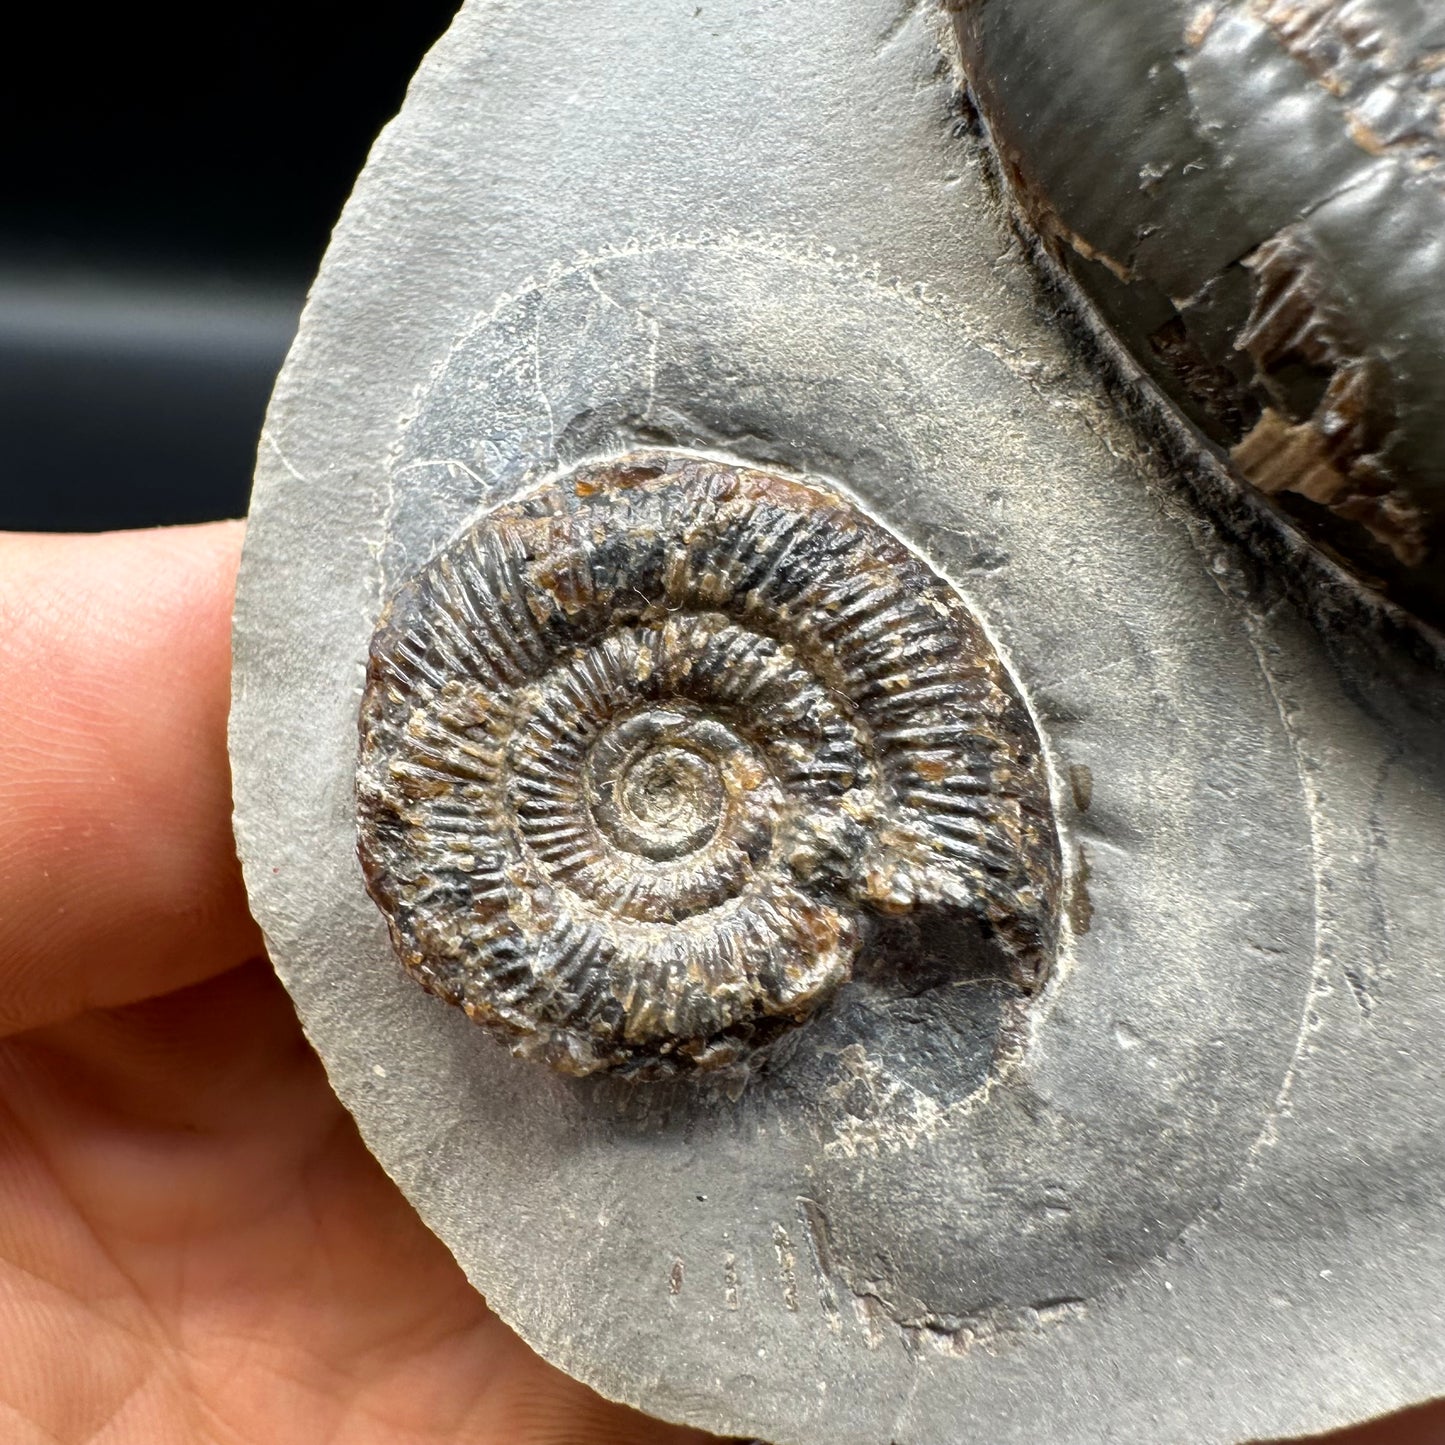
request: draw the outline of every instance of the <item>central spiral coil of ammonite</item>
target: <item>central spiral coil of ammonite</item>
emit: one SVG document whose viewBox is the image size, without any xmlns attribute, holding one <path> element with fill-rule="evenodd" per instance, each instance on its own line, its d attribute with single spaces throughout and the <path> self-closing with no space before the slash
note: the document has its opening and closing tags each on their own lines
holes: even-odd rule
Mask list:
<svg viewBox="0 0 1445 1445">
<path fill-rule="evenodd" d="M 942 908 L 972 917 L 1005 946 L 1020 982 L 1036 983 L 1050 941 L 1060 868 L 1035 730 L 985 636 L 954 591 L 896 538 L 839 496 L 797 481 L 682 454 L 641 454 L 584 468 L 484 517 L 398 591 L 373 637 L 358 780 L 361 862 L 403 963 L 429 989 L 507 1035 L 515 1049 L 577 1074 L 608 1067 L 648 1075 L 729 1062 L 811 1014 L 848 976 L 871 914 Z"/>
</svg>

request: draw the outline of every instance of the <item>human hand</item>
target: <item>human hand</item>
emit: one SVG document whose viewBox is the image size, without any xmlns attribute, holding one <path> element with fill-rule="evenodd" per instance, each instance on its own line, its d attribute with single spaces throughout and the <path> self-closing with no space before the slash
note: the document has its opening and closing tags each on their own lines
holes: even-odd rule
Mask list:
<svg viewBox="0 0 1445 1445">
<path fill-rule="evenodd" d="M 489 1309 L 368 1154 L 309 1049 L 248 916 L 232 843 L 224 730 L 229 688 L 229 614 L 242 528 L 225 525 L 91 537 L 0 536 L 0 1439 L 8 1444 L 227 1445 L 699 1445 L 710 1437 L 663 1425 L 601 1399 L 534 1356 Z"/>
<path fill-rule="evenodd" d="M 212 1445 L 701 1445 L 711 1437 L 663 1425 L 601 1399 L 539 1360 L 496 1318 L 367 1153 L 303 1037 L 289 1002 L 265 964 L 234 861 L 224 732 L 229 685 L 229 613 L 241 532 L 237 524 L 91 537 L 0 536 L 0 1434 L 8 1445 Z M 1436 1407 L 1329 1438 L 1332 1445 L 1442 1445 L 1445 1411 Z"/>
</svg>

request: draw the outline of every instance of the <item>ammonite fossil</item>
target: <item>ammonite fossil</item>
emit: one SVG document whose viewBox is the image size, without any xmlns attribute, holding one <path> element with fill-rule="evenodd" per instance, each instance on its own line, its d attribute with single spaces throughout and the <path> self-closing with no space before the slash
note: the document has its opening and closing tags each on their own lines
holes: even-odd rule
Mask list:
<svg viewBox="0 0 1445 1445">
<path fill-rule="evenodd" d="M 968 78 L 1020 212 L 1134 358 L 1231 469 L 1308 537 L 1436 627 L 1445 624 L 1445 452 L 1438 437 L 1445 398 L 1445 24 L 1440 7 L 1403 0 L 1177 0 L 1079 5 L 1033 0 L 1003 5 L 964 0 L 953 8 Z"/>
<path fill-rule="evenodd" d="M 846 978 L 876 914 L 946 909 L 995 938 L 1020 986 L 1036 985 L 1048 957 L 1060 867 L 1038 737 L 990 642 L 953 589 L 898 540 L 840 496 L 791 479 L 684 455 L 638 454 L 584 468 L 484 517 L 398 591 L 373 637 L 359 770 L 360 850 L 370 892 L 386 915 L 397 954 L 425 987 L 508 1036 L 517 1051 L 576 1074 L 610 1067 L 647 1075 L 731 1061 L 813 1012 Z"/>
</svg>

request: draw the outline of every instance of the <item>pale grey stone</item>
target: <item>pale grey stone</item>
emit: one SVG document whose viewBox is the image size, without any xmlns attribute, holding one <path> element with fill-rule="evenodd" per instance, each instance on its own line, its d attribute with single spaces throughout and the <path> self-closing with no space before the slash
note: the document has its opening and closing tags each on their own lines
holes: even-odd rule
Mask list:
<svg viewBox="0 0 1445 1445">
<path fill-rule="evenodd" d="M 381 137 L 335 235 L 267 418 L 237 609 L 233 743 L 238 833 L 254 908 L 309 1035 L 371 1149 L 501 1315 L 544 1355 L 600 1391 L 665 1417 L 790 1445 L 1049 1441 L 1213 1445 L 1325 1428 L 1445 1390 L 1443 1102 L 1445 777 L 1432 676 L 1376 651 L 1369 672 L 1253 576 L 1068 348 L 992 202 L 975 149 L 956 132 L 944 25 L 929 7 L 870 0 L 565 4 L 473 0 L 422 67 L 402 114 Z M 860 980 L 750 1079 L 654 1085 L 566 1079 L 524 1062 L 403 976 L 354 851 L 357 716 L 368 637 L 391 589 L 490 505 L 577 459 L 660 440 L 814 474 L 842 486 L 927 556 L 982 617 L 1032 708 L 1048 753 L 1071 893 L 1059 963 L 1016 1051 L 1004 1046 L 997 989 Z"/>
</svg>

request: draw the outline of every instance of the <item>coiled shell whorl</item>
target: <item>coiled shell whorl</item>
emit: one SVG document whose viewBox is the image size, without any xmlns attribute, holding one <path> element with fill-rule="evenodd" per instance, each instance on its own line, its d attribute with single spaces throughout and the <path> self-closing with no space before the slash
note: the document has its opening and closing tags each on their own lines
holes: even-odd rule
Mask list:
<svg viewBox="0 0 1445 1445">
<path fill-rule="evenodd" d="M 647 1076 L 731 1061 L 809 1015 L 847 979 L 875 915 L 941 909 L 975 921 L 1002 949 L 1018 984 L 1036 985 L 1050 950 L 1059 883 L 1058 850 L 1037 734 L 988 639 L 954 590 L 896 538 L 841 497 L 802 482 L 687 455 L 646 453 L 587 466 L 491 513 L 443 550 L 395 595 L 372 638 L 358 779 L 360 860 L 403 964 L 426 987 L 507 1036 L 514 1050 L 575 1074 L 610 1068 Z"/>
<path fill-rule="evenodd" d="M 1112 0 L 1087 5 L 1047 0 L 960 0 L 950 5 L 969 85 L 1022 229 L 1078 289 L 1083 319 L 1104 334 L 1103 356 L 1120 344 L 1189 427 L 1180 437 L 1246 486 L 1242 493 L 1213 482 L 1214 466 L 1195 468 L 1195 479 L 1229 527 L 1265 558 L 1321 591 L 1334 591 L 1333 573 L 1259 523 L 1275 513 L 1301 538 L 1440 632 L 1445 630 L 1445 456 L 1439 437 L 1445 398 L 1445 31 L 1440 5 L 1404 0 Z"/>
</svg>

